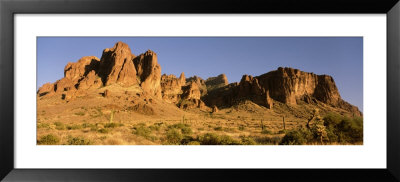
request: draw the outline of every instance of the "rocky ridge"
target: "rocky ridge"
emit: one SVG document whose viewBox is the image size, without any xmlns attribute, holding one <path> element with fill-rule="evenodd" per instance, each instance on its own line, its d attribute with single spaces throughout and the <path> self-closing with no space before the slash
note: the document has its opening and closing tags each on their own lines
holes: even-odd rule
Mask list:
<svg viewBox="0 0 400 182">
<path fill-rule="evenodd" d="M 233 106 L 242 100 L 248 100 L 272 110 L 276 102 L 290 105 L 296 105 L 300 103 L 311 104 L 323 104 L 332 107 L 340 108 L 356 115 L 362 115 L 358 108 L 348 103 L 342 99 L 332 77 L 327 75 L 317 75 L 313 73 L 304 72 L 297 69 L 280 67 L 276 70 L 258 76 L 244 75 L 239 83 L 229 83 L 225 73 L 215 77 L 211 77 L 205 80 L 197 76 L 186 78 L 183 72 L 178 78 L 174 75 L 161 75 L 161 67 L 158 63 L 157 54 L 150 50 L 137 56 L 131 53 L 131 50 L 128 45 L 122 42 L 118 42 L 111 48 L 105 49 L 100 59 L 93 56 L 84 57 L 80 59 L 75 63 L 68 63 L 64 69 L 64 77 L 54 83 L 47 83 L 38 89 L 38 97 L 58 96 L 62 99 L 69 101 L 74 99 L 78 96 L 83 96 L 88 92 L 95 91 L 99 88 L 117 84 L 123 87 L 129 87 L 136 86 L 141 88 L 142 92 L 140 95 L 157 99 L 174 104 L 180 108 L 185 109 L 199 108 L 202 109 L 221 108 Z"/>
</svg>

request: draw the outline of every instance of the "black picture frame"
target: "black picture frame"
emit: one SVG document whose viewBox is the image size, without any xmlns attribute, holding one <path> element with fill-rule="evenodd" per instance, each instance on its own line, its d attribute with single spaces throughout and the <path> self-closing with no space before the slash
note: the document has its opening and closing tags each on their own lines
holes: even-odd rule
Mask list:
<svg viewBox="0 0 400 182">
<path fill-rule="evenodd" d="M 400 3 L 396 0 L 304 0 L 300 1 L 288 0 L 221 0 L 217 1 L 207 0 L 171 0 L 167 1 L 159 0 L 79 0 L 0 0 L 0 115 L 0 180 L 9 181 L 229 181 L 257 181 L 261 180 L 270 181 L 400 181 L 400 114 L 399 109 L 400 99 L 399 95 L 400 61 Z M 381 169 L 15 169 L 14 164 L 14 54 L 14 14 L 59 13 L 65 14 L 110 13 L 198 13 L 237 13 L 241 14 L 256 13 L 372 13 L 381 13 L 387 15 L 387 98 L 382 98 L 387 100 L 387 169 Z"/>
</svg>

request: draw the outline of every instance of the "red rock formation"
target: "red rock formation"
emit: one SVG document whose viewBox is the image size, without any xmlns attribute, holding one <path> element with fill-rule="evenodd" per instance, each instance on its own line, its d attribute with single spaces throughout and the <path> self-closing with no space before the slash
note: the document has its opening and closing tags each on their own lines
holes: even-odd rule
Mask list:
<svg viewBox="0 0 400 182">
<path fill-rule="evenodd" d="M 162 97 L 161 92 L 161 88 L 160 84 L 161 78 L 161 68 L 158 62 L 156 53 L 150 50 L 149 50 L 145 52 L 145 53 L 138 56 L 133 60 L 136 68 L 138 77 L 140 80 L 140 85 L 144 91 L 159 98 L 161 98 Z"/>
<path fill-rule="evenodd" d="M 116 83 L 118 83 L 123 86 L 131 86 L 137 83 L 136 74 L 136 70 L 134 65 L 132 61 L 136 56 L 132 54 L 128 45 L 122 42 L 117 42 L 113 48 L 104 50 L 101 58 L 99 70 L 99 74 L 102 79 L 104 85 L 110 85 Z"/>
<path fill-rule="evenodd" d="M 41 87 L 39 89 L 37 93 L 40 96 L 48 95 L 49 94 L 53 94 L 54 92 L 54 84 L 48 83 L 45 84 Z"/>
<path fill-rule="evenodd" d="M 100 63 L 98 58 L 94 56 L 86 56 L 88 57 L 83 57 L 76 62 L 77 63 L 72 63 L 70 62 L 65 66 L 64 71 L 64 77 L 67 78 L 75 83 L 78 83 L 81 78 L 82 80 L 82 77 L 85 77 L 89 72 L 93 70 L 97 70 Z"/>
<path fill-rule="evenodd" d="M 207 87 L 204 80 L 201 78 L 197 76 L 192 76 L 194 77 L 190 77 L 186 79 L 186 85 L 190 85 L 191 83 L 195 83 L 200 91 L 201 96 L 206 95 L 207 93 Z"/>
<path fill-rule="evenodd" d="M 180 83 L 182 86 L 186 84 L 186 80 L 184 72 L 182 72 L 179 78 L 180 82 Z"/>
<path fill-rule="evenodd" d="M 182 93 L 182 89 L 181 87 L 183 86 L 182 82 L 180 78 L 176 78 L 175 75 L 167 75 L 163 74 L 161 78 L 161 83 L 160 81 L 162 92 L 162 99 L 170 103 L 174 103 L 178 102 Z"/>
<path fill-rule="evenodd" d="M 183 90 L 182 99 L 200 99 L 201 95 L 201 92 L 199 87 L 197 83 L 195 82 L 190 82 L 188 85 L 183 87 L 182 90 Z"/>
<path fill-rule="evenodd" d="M 221 74 L 216 77 L 211 77 L 206 80 L 205 83 L 207 87 L 207 90 L 210 91 L 214 89 L 219 88 L 225 86 L 229 84 L 228 80 L 225 74 Z"/>
<path fill-rule="evenodd" d="M 310 104 L 316 104 L 316 102 L 321 102 L 328 105 L 346 110 L 353 113 L 358 116 L 362 115 L 358 108 L 344 101 L 341 97 L 334 81 L 332 77 L 327 75 L 318 75 L 311 73 L 303 72 L 297 69 L 287 68 L 280 68 L 278 70 L 272 71 L 262 75 L 255 77 L 244 75 L 237 87 L 233 84 L 215 90 L 202 98 L 209 106 L 215 105 L 220 106 L 230 106 L 240 100 L 247 99 L 252 101 L 257 104 L 265 106 L 268 108 L 273 108 L 274 100 L 285 104 L 295 105 L 300 101 Z"/>
</svg>

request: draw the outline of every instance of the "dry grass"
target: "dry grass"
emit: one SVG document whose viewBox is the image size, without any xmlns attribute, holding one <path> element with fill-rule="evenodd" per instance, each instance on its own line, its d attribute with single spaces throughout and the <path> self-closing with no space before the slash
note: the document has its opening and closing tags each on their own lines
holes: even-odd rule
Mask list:
<svg viewBox="0 0 400 182">
<path fill-rule="evenodd" d="M 279 144 L 286 131 L 306 125 L 307 117 L 313 108 L 309 106 L 289 106 L 277 104 L 272 110 L 262 107 L 250 102 L 230 108 L 220 108 L 219 112 L 210 114 L 211 109 L 202 109 L 182 110 L 171 104 L 152 98 L 152 103 L 148 103 L 149 99 L 137 96 L 136 93 L 140 92 L 139 88 L 134 87 L 124 88 L 112 85 L 94 91 L 87 96 L 67 102 L 55 96 L 38 99 L 37 128 L 37 138 L 38 144 L 46 144 L 46 142 L 38 142 L 50 134 L 59 140 L 51 142 L 52 138 L 48 138 L 50 143 L 58 145 L 75 145 L 79 144 L 100 145 L 140 145 L 183 144 L 192 145 L 201 144 L 201 137 L 208 134 L 218 137 L 222 137 L 221 141 L 251 145 L 251 144 L 274 145 Z M 138 103 L 146 104 L 154 110 L 154 115 L 143 114 L 127 109 Z M 111 90 L 111 97 L 105 98 L 100 95 L 106 89 Z M 282 116 L 285 116 L 285 131 L 283 127 Z M 109 119 L 114 111 L 112 124 Z M 324 107 L 320 110 L 324 113 Z"/>
</svg>

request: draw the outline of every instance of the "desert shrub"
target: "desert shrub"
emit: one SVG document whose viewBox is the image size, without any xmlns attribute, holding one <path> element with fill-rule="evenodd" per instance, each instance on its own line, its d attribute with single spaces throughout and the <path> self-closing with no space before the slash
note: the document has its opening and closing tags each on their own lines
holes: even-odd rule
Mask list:
<svg viewBox="0 0 400 182">
<path fill-rule="evenodd" d="M 263 134 L 272 134 L 272 132 L 271 131 L 264 128 L 261 132 Z"/>
<path fill-rule="evenodd" d="M 231 132 L 232 133 L 236 132 L 236 129 L 234 128 L 223 128 L 223 131 L 227 132 Z"/>
<path fill-rule="evenodd" d="M 217 131 L 222 131 L 224 129 L 220 126 L 216 127 L 214 127 L 214 130 Z"/>
<path fill-rule="evenodd" d="M 104 134 L 108 133 L 111 131 L 109 129 L 105 128 L 100 128 L 102 129 L 98 129 L 97 132 Z"/>
<path fill-rule="evenodd" d="M 279 129 L 278 134 L 284 134 L 288 131 L 286 130 L 280 130 Z"/>
<path fill-rule="evenodd" d="M 245 130 L 245 126 L 241 125 L 237 128 L 241 131 L 244 131 Z"/>
<path fill-rule="evenodd" d="M 60 122 L 55 122 L 54 125 L 55 125 L 57 130 L 65 130 L 66 128 L 65 124 Z"/>
<path fill-rule="evenodd" d="M 97 126 L 94 124 L 87 123 L 83 123 L 81 126 L 83 127 L 81 128 L 89 128 L 93 131 L 97 131 Z"/>
<path fill-rule="evenodd" d="M 305 129 L 300 129 L 298 130 L 294 130 L 288 131 L 282 139 L 280 143 L 280 144 L 287 145 L 302 145 L 307 144 L 307 142 L 315 141 L 314 140 L 314 136 L 309 130 Z"/>
<path fill-rule="evenodd" d="M 187 135 L 189 135 L 193 133 L 191 128 L 190 127 L 186 127 L 181 129 L 182 134 Z"/>
<path fill-rule="evenodd" d="M 280 144 L 282 138 L 278 136 L 268 137 L 270 136 L 265 136 L 261 137 L 254 137 L 254 141 L 255 140 L 257 144 L 268 145 L 276 145 Z"/>
<path fill-rule="evenodd" d="M 206 133 L 206 134 L 199 136 L 199 138 L 198 139 L 201 145 L 239 145 L 241 144 L 240 141 L 236 140 L 229 136 L 225 135 L 218 135 L 214 133 Z"/>
<path fill-rule="evenodd" d="M 154 131 L 159 131 L 161 127 L 162 126 L 158 125 L 154 124 L 154 125 L 149 126 L 149 130 L 150 129 Z"/>
<path fill-rule="evenodd" d="M 134 129 L 133 134 L 143 137 L 149 140 L 153 141 L 157 140 L 157 137 L 151 135 L 152 131 L 151 129 L 145 126 L 146 125 L 141 123 L 139 124 L 132 129 Z"/>
<path fill-rule="evenodd" d="M 182 141 L 181 139 L 180 144 L 185 145 L 190 145 L 188 144 L 197 140 L 191 136 L 185 135 L 187 136 L 183 136 Z"/>
<path fill-rule="evenodd" d="M 124 126 L 122 123 L 107 123 L 103 126 L 106 128 L 114 128 Z"/>
<path fill-rule="evenodd" d="M 204 128 L 198 128 L 199 131 L 204 131 Z"/>
<path fill-rule="evenodd" d="M 183 137 L 181 133 L 178 129 L 172 128 L 174 129 L 170 129 L 167 131 L 166 138 L 168 143 L 171 144 L 180 144 L 182 139 L 183 139 Z"/>
<path fill-rule="evenodd" d="M 54 145 L 59 144 L 57 143 L 61 140 L 58 137 L 51 134 L 47 134 L 49 135 L 42 136 L 37 142 L 38 144 L 43 145 Z"/>
<path fill-rule="evenodd" d="M 89 140 L 83 137 L 75 137 L 69 136 L 68 139 L 67 144 L 70 145 L 89 145 L 93 143 Z"/>
<path fill-rule="evenodd" d="M 150 136 L 151 132 L 151 129 L 150 129 L 143 125 L 138 125 L 140 126 L 134 127 L 134 132 L 132 132 L 136 135 L 146 137 Z"/>
<path fill-rule="evenodd" d="M 82 125 L 72 124 L 74 125 L 68 125 L 65 127 L 69 130 L 81 129 L 82 127 Z"/>
<path fill-rule="evenodd" d="M 181 130 L 181 133 L 187 135 L 193 134 L 192 133 L 192 129 L 191 129 L 189 124 L 177 123 L 179 124 L 175 124 L 168 126 L 169 130 L 172 129 L 177 129 Z"/>
<path fill-rule="evenodd" d="M 75 115 L 82 116 L 86 115 L 85 114 L 85 112 L 81 112 L 83 111 L 75 113 Z"/>
<path fill-rule="evenodd" d="M 186 144 L 188 145 L 200 145 L 200 142 L 198 141 L 190 141 L 190 142 Z"/>
<path fill-rule="evenodd" d="M 40 128 L 50 128 L 50 125 L 47 123 L 38 123 L 37 126 L 38 130 Z"/>
<path fill-rule="evenodd" d="M 242 136 L 240 137 L 241 139 L 241 144 L 244 145 L 255 145 L 258 143 L 251 137 Z"/>
<path fill-rule="evenodd" d="M 352 118 L 346 117 L 336 114 L 330 113 L 323 118 L 324 122 L 324 126 L 326 127 L 327 133 L 328 138 L 330 142 L 349 143 L 353 143 L 362 142 L 363 140 L 363 119 L 358 117 Z"/>
</svg>

